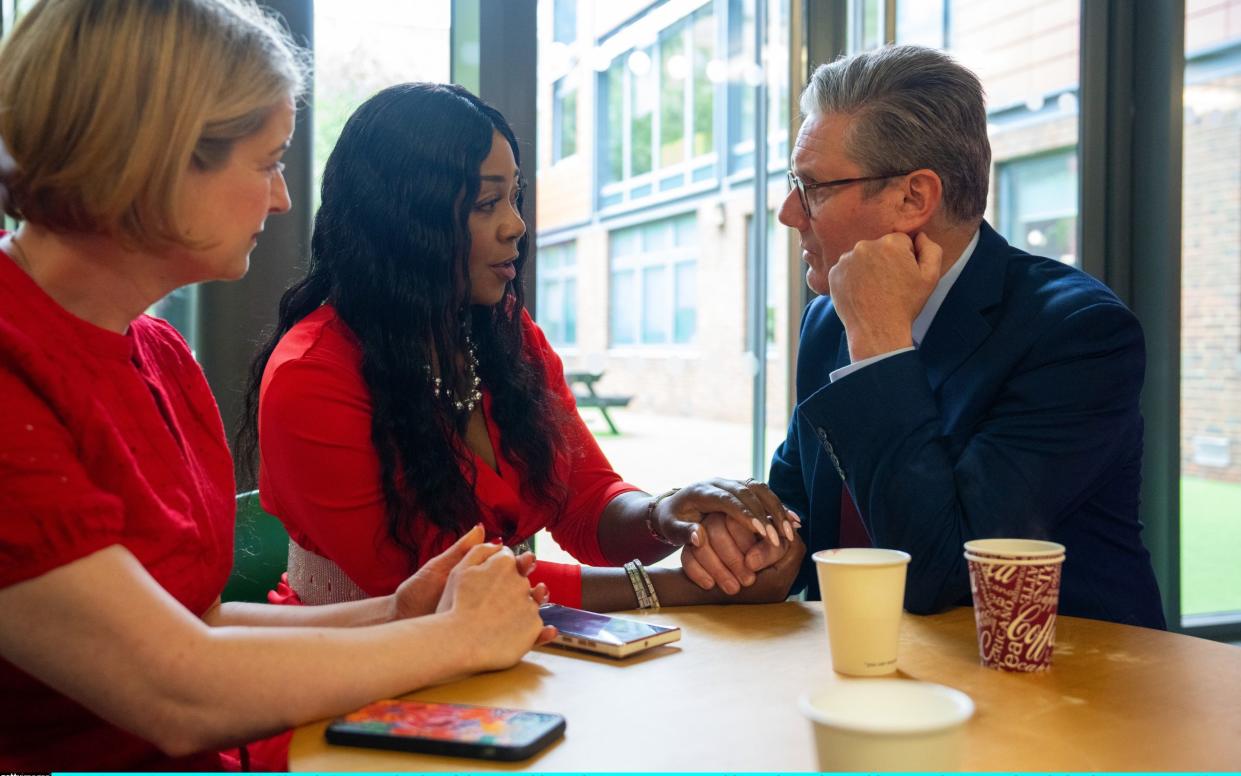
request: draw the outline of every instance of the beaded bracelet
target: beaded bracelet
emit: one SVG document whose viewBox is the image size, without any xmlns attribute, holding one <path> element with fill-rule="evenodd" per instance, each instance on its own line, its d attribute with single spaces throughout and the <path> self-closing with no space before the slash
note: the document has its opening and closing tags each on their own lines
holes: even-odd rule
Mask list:
<svg viewBox="0 0 1241 776">
<path fill-rule="evenodd" d="M 646 527 L 651 537 L 664 544 L 675 546 L 681 546 L 676 542 L 672 541 L 658 532 L 655 527 L 654 518 L 654 511 L 660 502 L 678 492 L 681 488 L 673 488 L 651 499 L 646 509 L 645 522 Z"/>
</svg>

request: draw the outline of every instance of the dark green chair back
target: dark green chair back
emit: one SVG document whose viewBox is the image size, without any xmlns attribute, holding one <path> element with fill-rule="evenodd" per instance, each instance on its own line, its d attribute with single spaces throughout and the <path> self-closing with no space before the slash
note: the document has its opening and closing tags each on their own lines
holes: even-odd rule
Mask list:
<svg viewBox="0 0 1241 776">
<path fill-rule="evenodd" d="M 287 567 L 289 536 L 279 519 L 267 513 L 261 508 L 257 491 L 238 494 L 235 530 L 234 563 L 231 575 L 222 593 L 222 601 L 233 601 L 267 603 L 267 591 L 274 589 Z"/>
</svg>

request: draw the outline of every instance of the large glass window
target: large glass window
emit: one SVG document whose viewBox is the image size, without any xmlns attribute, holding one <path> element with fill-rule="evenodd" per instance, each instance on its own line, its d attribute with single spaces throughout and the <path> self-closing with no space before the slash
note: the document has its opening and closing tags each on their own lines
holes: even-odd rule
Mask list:
<svg viewBox="0 0 1241 776">
<path fill-rule="evenodd" d="M 686 185 L 714 180 L 716 83 L 726 78 L 726 65 L 716 58 L 717 19 L 712 2 L 660 28 L 629 36 L 638 41 L 652 38 L 652 43 L 639 43 L 616 54 L 598 78 L 606 119 L 599 128 L 601 144 L 600 206 L 604 208 L 669 192 L 673 194 Z"/>
<path fill-rule="evenodd" d="M 314 0 L 315 53 L 314 84 L 314 155 L 316 208 L 324 165 L 348 117 L 363 101 L 382 89 L 395 84 L 413 81 L 449 82 L 450 78 L 451 3 L 409 3 L 390 0 Z"/>
<path fill-rule="evenodd" d="M 914 2 L 900 2 L 896 8 L 896 38 L 904 43 L 943 49 L 949 45 L 950 18 L 949 13 L 950 0 L 918 0 Z"/>
<path fill-rule="evenodd" d="M 685 25 L 681 23 L 667 29 L 660 36 L 660 70 L 663 76 L 660 91 L 660 164 L 669 166 L 678 164 L 686 159 L 685 138 L 685 121 L 689 74 L 689 58 L 685 51 Z"/>
<path fill-rule="evenodd" d="M 643 176 L 652 171 L 652 136 L 655 125 L 656 106 L 658 101 L 659 83 L 658 71 L 653 68 L 650 48 L 633 50 L 627 57 L 626 61 L 629 74 L 629 115 L 628 126 L 630 138 L 629 175 L 633 177 Z M 649 183 L 645 193 L 649 192 Z"/>
<path fill-rule="evenodd" d="M 878 45 L 885 39 L 944 48 L 979 76 L 987 96 L 988 122 L 995 172 L 987 218 L 1010 243 L 1036 254 L 1080 265 L 1076 247 L 1077 191 L 1078 93 L 1080 0 L 1016 0 L 1006 3 L 982 4 L 968 0 L 896 0 L 895 4 L 866 0 L 852 0 L 852 50 L 860 50 Z"/>
<path fill-rule="evenodd" d="M 713 143 L 715 119 L 714 113 L 715 85 L 720 79 L 719 67 L 715 66 L 716 25 L 711 6 L 706 6 L 692 17 L 693 54 L 693 155 L 697 157 L 712 153 L 714 149 Z"/>
<path fill-rule="evenodd" d="M 605 184 L 620 182 L 625 177 L 624 153 L 626 133 L 624 123 L 625 118 L 623 85 L 625 77 L 625 64 L 619 57 L 611 63 L 606 73 L 601 89 L 605 99 L 606 113 L 603 125 L 612 129 L 606 132 L 601 129 L 599 134 L 605 138 L 606 157 L 602 166 L 601 181 Z M 616 187 L 604 187 L 612 189 L 615 193 L 601 196 L 601 206 L 621 201 L 622 195 Z"/>
<path fill-rule="evenodd" d="M 1241 621 L 1241 471 L 1241 195 L 1241 0 L 1186 0 L 1184 75 L 1181 378 L 1181 610 L 1185 626 Z"/>
<path fill-rule="evenodd" d="M 685 344 L 693 341 L 696 328 L 697 266 L 696 216 L 692 214 L 618 230 L 612 234 L 611 274 L 613 291 L 612 304 L 612 342 L 613 346 Z"/>
<path fill-rule="evenodd" d="M 768 220 L 768 298 L 752 300 L 749 220 L 755 209 L 756 180 L 767 186 L 767 210 L 782 197 L 788 153 L 788 0 L 764 0 L 764 49 L 756 53 L 756 0 L 578 0 L 578 38 L 566 49 L 554 39 L 553 0 L 540 0 L 539 94 L 549 107 L 557 80 L 578 75 L 577 156 L 538 171 L 539 323 L 545 327 L 579 392 L 586 378 L 598 394 L 624 404 L 607 408 L 616 430 L 608 426 L 599 407 L 581 406 L 579 412 L 619 474 L 651 493 L 711 476 L 747 477 L 766 470 L 769 454 L 752 452 L 756 433 L 773 444 L 783 438 L 788 415 L 789 321 L 796 325 L 797 311 L 789 307 L 788 231 Z M 565 242 L 574 245 L 575 340 L 559 342 L 564 294 L 551 279 L 566 266 L 554 252 Z M 772 174 L 755 176 L 755 91 L 766 84 L 769 120 L 761 132 Z M 756 318 L 782 330 L 763 339 L 774 344 L 759 365 L 750 329 Z M 766 386 L 766 430 L 756 429 L 756 388 Z M 539 537 L 540 557 L 555 558 L 557 550 L 549 537 Z M 693 454 L 686 454 L 686 440 L 693 440 Z"/>
<path fill-rule="evenodd" d="M 577 8 L 578 0 L 554 0 L 553 4 L 554 22 L 554 28 L 553 37 L 555 42 L 570 43 L 577 38 Z"/>
<path fill-rule="evenodd" d="M 555 82 L 554 91 L 553 114 L 553 162 L 574 155 L 577 149 L 577 94 L 569 75 Z"/>
<path fill-rule="evenodd" d="M 790 103 L 787 68 L 769 68 L 765 74 L 755 61 L 755 6 L 753 0 L 729 0 L 728 49 L 728 106 L 729 146 L 728 169 L 731 174 L 752 175 L 754 163 L 755 87 L 764 76 L 768 79 L 767 134 L 768 144 L 767 159 L 772 169 L 782 172 L 787 165 L 787 147 Z M 788 0 L 767 0 L 769 27 L 767 57 L 770 62 L 787 61 L 787 32 Z"/>
<path fill-rule="evenodd" d="M 996 193 L 999 230 L 1006 235 L 1012 244 L 1031 253 L 1057 259 L 1069 265 L 1077 265 L 1077 157 L 1073 149 L 1000 163 L 997 171 L 998 189 Z"/>
<path fill-rule="evenodd" d="M 566 242 L 553 245 L 541 246 L 538 251 L 537 284 L 537 321 L 552 344 L 558 346 L 573 346 L 577 340 L 577 286 L 576 243 Z"/>
</svg>

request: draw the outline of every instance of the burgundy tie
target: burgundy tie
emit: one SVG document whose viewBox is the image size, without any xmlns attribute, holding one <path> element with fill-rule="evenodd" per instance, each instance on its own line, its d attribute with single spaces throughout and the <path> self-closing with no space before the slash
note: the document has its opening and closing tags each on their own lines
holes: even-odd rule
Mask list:
<svg viewBox="0 0 1241 776">
<path fill-rule="evenodd" d="M 847 485 L 842 484 L 840 518 L 839 547 L 873 547 L 872 543 L 865 526 L 851 496 Z"/>
</svg>

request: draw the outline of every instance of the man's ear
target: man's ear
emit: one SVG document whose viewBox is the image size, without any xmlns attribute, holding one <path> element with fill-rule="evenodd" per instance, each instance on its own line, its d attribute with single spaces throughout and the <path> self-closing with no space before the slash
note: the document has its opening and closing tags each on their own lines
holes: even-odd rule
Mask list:
<svg viewBox="0 0 1241 776">
<path fill-rule="evenodd" d="M 898 231 L 911 234 L 921 231 L 940 209 L 943 195 L 942 179 L 933 170 L 923 168 L 910 173 L 901 183 L 901 198 L 897 205 Z"/>
</svg>

